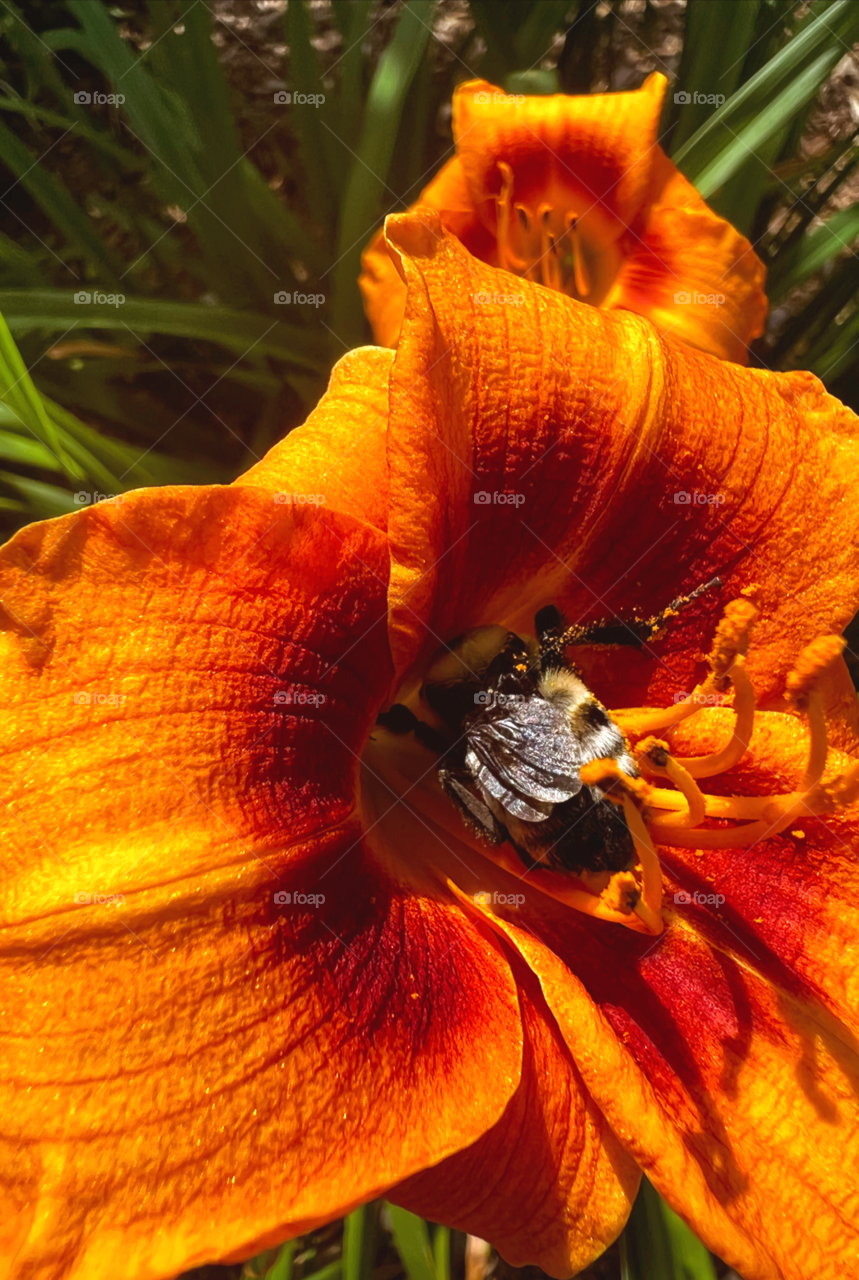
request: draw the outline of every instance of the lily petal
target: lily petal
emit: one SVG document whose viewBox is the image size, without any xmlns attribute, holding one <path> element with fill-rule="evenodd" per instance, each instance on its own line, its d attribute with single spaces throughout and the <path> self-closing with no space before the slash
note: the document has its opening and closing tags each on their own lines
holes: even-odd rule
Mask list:
<svg viewBox="0 0 859 1280">
<path fill-rule="evenodd" d="M 751 967 L 745 954 L 704 939 L 693 923 L 676 920 L 657 944 L 625 938 L 603 947 L 593 926 L 575 926 L 568 936 L 549 928 L 547 945 L 513 924 L 497 922 L 535 973 L 586 1085 L 620 1139 L 664 1197 L 708 1246 L 750 1280 L 838 1280 L 853 1270 L 859 1241 L 856 1223 L 859 1206 L 859 1041 L 823 1010 L 772 985 Z"/>
<path fill-rule="evenodd" d="M 277 492 L 283 505 L 319 505 L 357 518 L 384 532 L 387 525 L 388 485 L 386 446 L 390 375 L 393 359 L 391 353 L 372 346 L 350 350 L 333 368 L 326 392 L 305 422 L 270 450 L 263 459 L 236 480 L 233 487 L 253 487 Z M 321 496 L 322 502 L 307 501 Z"/>
<path fill-rule="evenodd" d="M 690 910 L 700 930 L 725 947 L 744 947 L 752 962 L 774 985 L 826 1006 L 853 1036 L 859 1037 L 859 985 L 854 954 L 859 938 L 859 873 L 854 852 L 859 842 L 859 805 L 821 816 L 801 816 L 786 830 L 747 849 L 660 849 L 664 867 L 682 890 L 721 895 L 725 901 L 718 913 Z M 781 713 L 758 713 L 749 748 L 738 768 L 707 782 L 711 794 L 764 795 L 799 787 L 808 759 L 808 731 L 802 720 Z M 730 734 L 731 712 L 715 709 L 704 717 L 693 717 L 672 731 L 672 747 L 680 757 L 711 751 Z M 826 773 L 830 778 L 850 766 L 852 757 L 830 750 Z"/>
<path fill-rule="evenodd" d="M 400 334 L 405 307 L 406 288 L 388 251 L 384 230 L 381 226 L 362 254 L 362 271 L 359 281 L 365 307 L 376 341 L 385 347 L 395 348 Z M 490 233 L 476 215 L 460 159 L 455 155 L 441 169 L 419 196 L 417 205 L 436 211 L 442 218 L 445 226 L 462 241 L 473 255 L 498 266 L 494 233 Z"/>
<path fill-rule="evenodd" d="M 630 245 L 614 283 L 602 305 L 606 308 L 626 308 L 650 319 L 658 331 L 725 360 L 746 364 L 748 344 L 763 332 L 768 307 L 764 289 L 765 268 L 747 240 L 726 221 L 715 216 L 694 188 L 659 149 L 652 162 L 646 229 Z"/>
<path fill-rule="evenodd" d="M 606 313 L 523 281 L 521 306 L 474 300 L 508 292 L 505 274 L 477 261 L 427 213 L 388 218 L 387 235 L 410 291 L 391 381 L 391 467 L 392 635 L 400 672 L 470 625 L 499 622 L 530 629 L 535 609 L 555 600 L 573 621 L 612 614 L 650 616 L 679 594 L 720 575 L 726 599 L 752 589 L 764 618 L 748 665 L 760 697 L 779 696 L 796 652 L 824 629 L 840 631 L 859 606 L 859 508 L 852 499 L 859 477 L 859 420 L 808 374 L 779 374 L 741 369 L 658 336 L 645 320 L 626 312 Z M 703 619 L 717 620 L 718 592 L 680 617 L 660 649 L 624 660 L 625 698 L 605 698 L 609 705 L 659 704 L 694 686 Z"/>
<path fill-rule="evenodd" d="M 432 1221 L 442 1221 L 489 1239 L 512 1266 L 537 1265 L 554 1277 L 568 1277 L 585 1268 L 611 1244 L 624 1227 L 639 1187 L 640 1171 L 618 1141 L 588 1093 L 532 975 L 521 974 L 519 986 L 526 1042 L 522 1082 L 498 1124 L 469 1148 L 402 1183 L 388 1197 Z"/>
<path fill-rule="evenodd" d="M 519 1082 L 523 1036 L 515 982 L 497 941 L 449 898 L 400 889 L 364 852 L 355 811 L 357 754 L 391 680 L 385 624 L 387 546 L 375 528 L 335 513 L 281 507 L 262 489 L 149 490 L 23 531 L 0 551 L 4 698 L 2 826 L 7 868 L 2 895 L 2 1181 L 6 1204 L 0 1247 L 9 1276 L 113 1278 L 119 1256 L 128 1280 L 160 1280 L 207 1259 L 245 1256 L 342 1212 L 473 1141 L 498 1121 Z"/>
</svg>

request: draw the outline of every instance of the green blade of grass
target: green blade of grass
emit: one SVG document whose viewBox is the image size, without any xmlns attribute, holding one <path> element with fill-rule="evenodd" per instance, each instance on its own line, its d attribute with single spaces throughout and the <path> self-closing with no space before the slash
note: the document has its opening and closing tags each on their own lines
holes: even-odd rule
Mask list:
<svg viewBox="0 0 859 1280">
<path fill-rule="evenodd" d="M 292 278 L 287 259 L 294 248 L 288 238 L 294 222 L 280 217 L 280 203 L 244 156 L 223 70 L 211 38 L 213 21 L 209 6 L 188 0 L 169 8 L 160 1 L 149 9 L 159 34 L 146 58 L 134 56 L 105 5 L 88 0 L 67 0 L 81 27 L 78 48 L 126 97 L 122 111 L 130 132 L 147 149 L 153 168 L 153 180 L 165 205 L 181 207 L 198 241 L 207 281 L 220 295 L 242 305 L 272 307 L 274 294 Z M 269 229 L 279 227 L 279 234 L 273 238 Z"/>
<path fill-rule="evenodd" d="M 70 327 L 108 329 L 122 332 L 125 339 L 153 333 L 206 340 L 233 351 L 269 356 L 315 371 L 325 369 L 324 355 L 319 350 L 319 336 L 311 330 L 246 311 L 197 303 L 172 302 L 128 296 L 122 305 L 75 304 L 73 292 L 57 290 L 0 290 L 0 309 L 13 333 L 20 334 L 37 330 L 56 332 Z"/>
<path fill-rule="evenodd" d="M 803 238 L 795 248 L 784 255 L 784 260 L 778 259 L 770 274 L 768 282 L 768 292 L 772 303 L 776 304 L 794 288 L 823 267 L 828 262 L 849 248 L 859 235 L 859 207 L 852 207 L 836 213 L 821 226 Z"/>
<path fill-rule="evenodd" d="M 859 360 L 859 311 L 856 311 L 840 325 L 834 322 L 826 329 L 820 339 L 808 354 L 806 358 L 807 367 L 827 384 L 831 384 L 835 379 L 841 376 Z"/>
<path fill-rule="evenodd" d="M 427 1224 L 423 1219 L 398 1206 L 388 1202 L 387 1207 L 391 1223 L 394 1242 L 409 1280 L 437 1280 Z"/>
<path fill-rule="evenodd" d="M 378 217 L 380 200 L 385 189 L 405 96 L 422 60 L 430 34 L 433 0 L 407 0 L 399 18 L 395 33 L 380 59 L 369 91 L 360 138 L 346 191 L 340 225 L 337 263 L 332 272 L 334 283 L 334 330 L 348 347 L 360 342 L 365 328 L 360 298 L 356 282 L 359 271 L 361 251 Z"/>
<path fill-rule="evenodd" d="M 6 431 L 0 430 L 0 458 L 7 462 L 11 462 L 39 469 L 61 471 L 54 454 L 39 441 Z"/>
<path fill-rule="evenodd" d="M 344 51 L 340 63 L 340 78 L 337 95 L 339 118 L 336 131 L 341 141 L 350 149 L 354 149 L 360 128 L 364 97 L 364 57 L 362 45 L 368 29 L 373 0 L 333 0 L 334 11 L 341 34 Z"/>
<path fill-rule="evenodd" d="M 292 1240 L 282 1246 L 275 1261 L 265 1273 L 265 1280 L 291 1280 L 292 1275 L 293 1261 L 296 1252 L 298 1241 Z"/>
<path fill-rule="evenodd" d="M 720 94 L 727 99 L 738 86 L 746 53 L 753 39 L 761 0 L 688 0 L 685 15 L 685 30 L 682 56 L 674 91 L 705 95 Z M 671 154 L 676 153 L 693 134 L 706 123 L 712 111 L 712 105 L 693 101 L 678 105 L 670 114 L 675 123 L 671 143 Z"/>
<path fill-rule="evenodd" d="M 315 212 L 320 226 L 333 229 L 335 221 L 335 198 L 334 185 L 346 169 L 342 162 L 342 152 L 338 155 L 333 148 L 334 139 L 330 128 L 324 128 L 322 121 L 326 103 L 321 107 L 297 103 L 293 102 L 288 110 L 292 127 L 298 141 L 303 173 L 308 186 L 308 202 Z M 322 81 L 317 54 L 311 40 L 311 22 L 305 0 L 292 0 L 286 11 L 286 36 L 290 51 L 290 76 L 295 93 L 314 98 L 322 92 Z M 334 117 L 329 107 L 328 116 Z"/>
<path fill-rule="evenodd" d="M 432 1251 L 436 1276 L 436 1280 L 451 1280 L 451 1233 L 449 1227 L 438 1225 L 435 1229 L 432 1244 Z"/>
<path fill-rule="evenodd" d="M 304 1280 L 339 1280 L 343 1272 L 343 1266 L 342 1259 L 338 1259 L 305 1277 Z"/>
<path fill-rule="evenodd" d="M 0 119 L 0 160 L 16 177 L 68 242 L 68 251 L 73 251 L 98 269 L 101 278 L 115 285 L 122 269 L 118 260 L 91 227 L 88 219 L 62 185 L 19 138 Z M 78 279 L 77 273 L 69 269 L 70 275 Z"/>
<path fill-rule="evenodd" d="M 668 1207 L 648 1181 L 643 1177 L 639 1193 L 620 1241 L 621 1280 L 718 1280 L 708 1251 Z"/>
<path fill-rule="evenodd" d="M 124 171 L 133 172 L 141 170 L 144 166 L 140 159 L 125 148 L 119 145 L 106 133 L 87 124 L 22 99 L 0 96 L 0 111 L 23 115 L 28 120 L 62 129 L 74 128 L 76 136 L 83 138 L 93 147 L 120 165 Z"/>
<path fill-rule="evenodd" d="M 660 1210 L 668 1237 L 673 1260 L 675 1274 L 682 1280 L 717 1280 L 717 1274 L 709 1251 L 684 1222 L 664 1201 L 660 1200 Z"/>
<path fill-rule="evenodd" d="M 814 16 L 793 39 L 719 108 L 674 155 L 675 162 L 705 197 L 720 187 L 747 162 L 750 155 L 781 129 L 786 129 L 794 116 L 806 107 L 859 29 L 859 7 L 850 0 L 836 0 L 830 7 Z"/>
<path fill-rule="evenodd" d="M 20 496 L 22 508 L 35 519 L 47 519 L 79 509 L 70 492 L 53 485 L 4 471 L 0 471 L 0 481 Z M 13 509 L 18 509 L 17 504 Z"/>
<path fill-rule="evenodd" d="M 565 29 L 570 11 L 577 7 L 569 0 L 540 0 L 528 9 L 524 6 L 525 15 L 512 38 L 516 64 L 510 68 L 511 72 L 534 68 L 549 52 L 554 36 Z"/>
<path fill-rule="evenodd" d="M 8 409 L 18 416 L 22 424 L 38 440 L 53 453 L 62 467 L 68 471 L 70 466 L 68 457 L 64 451 L 56 426 L 49 416 L 15 343 L 6 321 L 0 312 L 0 396 Z"/>
</svg>

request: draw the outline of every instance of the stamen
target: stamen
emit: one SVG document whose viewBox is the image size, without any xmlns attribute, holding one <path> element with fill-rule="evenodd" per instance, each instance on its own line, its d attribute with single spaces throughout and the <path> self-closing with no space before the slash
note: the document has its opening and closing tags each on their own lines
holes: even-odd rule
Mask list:
<svg viewBox="0 0 859 1280">
<path fill-rule="evenodd" d="M 538 210 L 538 218 L 541 230 L 540 261 L 542 283 L 548 287 L 561 292 L 563 285 L 560 264 L 555 239 L 550 229 L 550 219 L 552 211 L 552 205 L 542 204 Z"/>
<path fill-rule="evenodd" d="M 799 817 L 823 813 L 853 802 L 859 795 L 859 764 L 828 784 L 822 785 L 828 750 L 821 684 L 824 677 L 841 655 L 845 642 L 837 636 L 819 637 L 803 650 L 794 670 L 787 679 L 787 693 L 794 705 L 807 715 L 810 739 L 808 763 L 799 789 L 785 794 L 766 797 L 704 797 L 705 816 L 734 819 L 752 819 L 741 826 L 715 831 L 678 829 L 677 817 L 682 820 L 682 812 L 672 819 L 660 817 L 650 823 L 650 833 L 657 842 L 692 848 L 748 847 L 760 840 L 776 836 Z M 679 809 L 679 797 L 667 791 L 653 789 L 650 804 L 656 809 Z M 747 696 L 742 692 L 742 680 L 746 679 L 742 659 L 737 657 L 728 675 L 735 683 L 737 699 Z M 725 663 L 730 655 L 724 650 L 718 659 Z M 730 746 L 721 755 L 730 755 Z M 741 717 L 738 711 L 738 730 Z"/>
<path fill-rule="evenodd" d="M 712 703 L 717 690 L 712 677 L 708 677 L 705 681 L 696 686 L 689 698 L 670 707 L 660 708 L 632 708 L 612 709 L 611 716 L 625 735 L 636 738 L 646 735 L 668 731 L 687 718 L 699 713 L 705 706 Z"/>
<path fill-rule="evenodd" d="M 657 775 L 667 776 L 675 785 L 686 802 L 686 808 L 661 820 L 662 827 L 680 828 L 695 826 L 701 823 L 706 815 L 706 800 L 689 771 L 670 754 L 667 744 L 650 737 L 636 747 L 636 760 L 639 768 Z M 672 795 L 673 793 L 659 791 L 659 795 Z"/>
<path fill-rule="evenodd" d="M 527 267 L 526 261 L 517 257 L 512 250 L 512 223 L 511 214 L 512 208 L 513 172 L 511 166 L 503 161 L 497 161 L 502 180 L 501 192 L 496 199 L 497 223 L 496 240 L 500 268 L 519 274 Z"/>
<path fill-rule="evenodd" d="M 565 218 L 565 226 L 567 237 L 570 243 L 573 260 L 575 289 L 581 299 L 586 299 L 591 291 L 591 286 L 583 256 L 582 247 L 577 232 L 578 216 L 571 211 L 568 211 Z"/>
<path fill-rule="evenodd" d="M 602 759 L 590 762 L 581 768 L 580 777 L 584 785 L 599 787 L 615 804 L 620 796 L 641 872 L 642 882 L 642 900 L 633 908 L 652 935 L 659 935 L 663 928 L 660 912 L 662 899 L 662 878 L 659 860 L 639 809 L 649 800 L 651 788 L 644 779 L 631 777 L 623 772 L 614 759 Z"/>
<path fill-rule="evenodd" d="M 755 694 L 745 668 L 745 658 L 737 656 L 727 675 L 734 687 L 734 702 L 735 722 L 732 736 L 728 744 L 720 751 L 706 756 L 684 758 L 683 766 L 693 778 L 705 778 L 727 771 L 738 763 L 748 747 L 753 730 L 755 711 Z"/>
<path fill-rule="evenodd" d="M 647 911 L 639 910 L 639 914 L 655 935 L 661 934 L 663 926 L 660 914 L 662 900 L 662 879 L 660 863 L 641 814 L 631 797 L 627 793 L 623 801 L 624 811 L 642 871 L 643 887 L 643 903 L 638 905 Z"/>
<path fill-rule="evenodd" d="M 804 711 L 808 720 L 811 738 L 811 746 L 808 764 L 803 782 L 803 788 L 808 791 L 817 786 L 823 775 L 828 750 L 826 724 L 820 687 L 823 677 L 839 659 L 845 646 L 844 638 L 833 636 L 823 636 L 818 638 L 803 649 L 796 666 L 787 678 L 786 689 L 788 698 L 798 710 Z"/>
</svg>

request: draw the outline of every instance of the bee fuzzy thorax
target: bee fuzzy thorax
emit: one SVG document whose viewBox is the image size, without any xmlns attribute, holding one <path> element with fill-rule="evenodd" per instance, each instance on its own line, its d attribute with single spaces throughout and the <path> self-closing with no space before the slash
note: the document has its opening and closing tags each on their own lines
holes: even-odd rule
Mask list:
<svg viewBox="0 0 859 1280">
<path fill-rule="evenodd" d="M 542 697 L 549 701 L 553 701 L 566 707 L 571 710 L 587 700 L 593 700 L 590 692 L 580 678 L 572 670 L 556 669 L 551 668 L 541 673 L 538 680 L 538 691 Z"/>
</svg>

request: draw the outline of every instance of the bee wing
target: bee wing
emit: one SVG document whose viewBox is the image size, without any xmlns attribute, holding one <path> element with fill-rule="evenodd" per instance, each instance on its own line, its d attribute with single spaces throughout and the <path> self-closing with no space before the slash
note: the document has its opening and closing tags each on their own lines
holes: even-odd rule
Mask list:
<svg viewBox="0 0 859 1280">
<path fill-rule="evenodd" d="M 540 822 L 550 815 L 553 806 L 578 794 L 582 785 L 577 771 L 581 761 L 579 747 L 572 733 L 569 717 L 565 712 L 544 699 L 532 698 L 519 703 L 489 709 L 468 725 L 466 763 L 486 797 L 492 797 L 510 813 L 526 822 Z"/>
<path fill-rule="evenodd" d="M 477 793 L 470 777 L 465 779 L 456 776 L 453 771 L 442 768 L 438 773 L 443 788 L 481 830 L 482 834 L 494 844 L 502 843 L 505 832 L 488 807 Z"/>
</svg>

